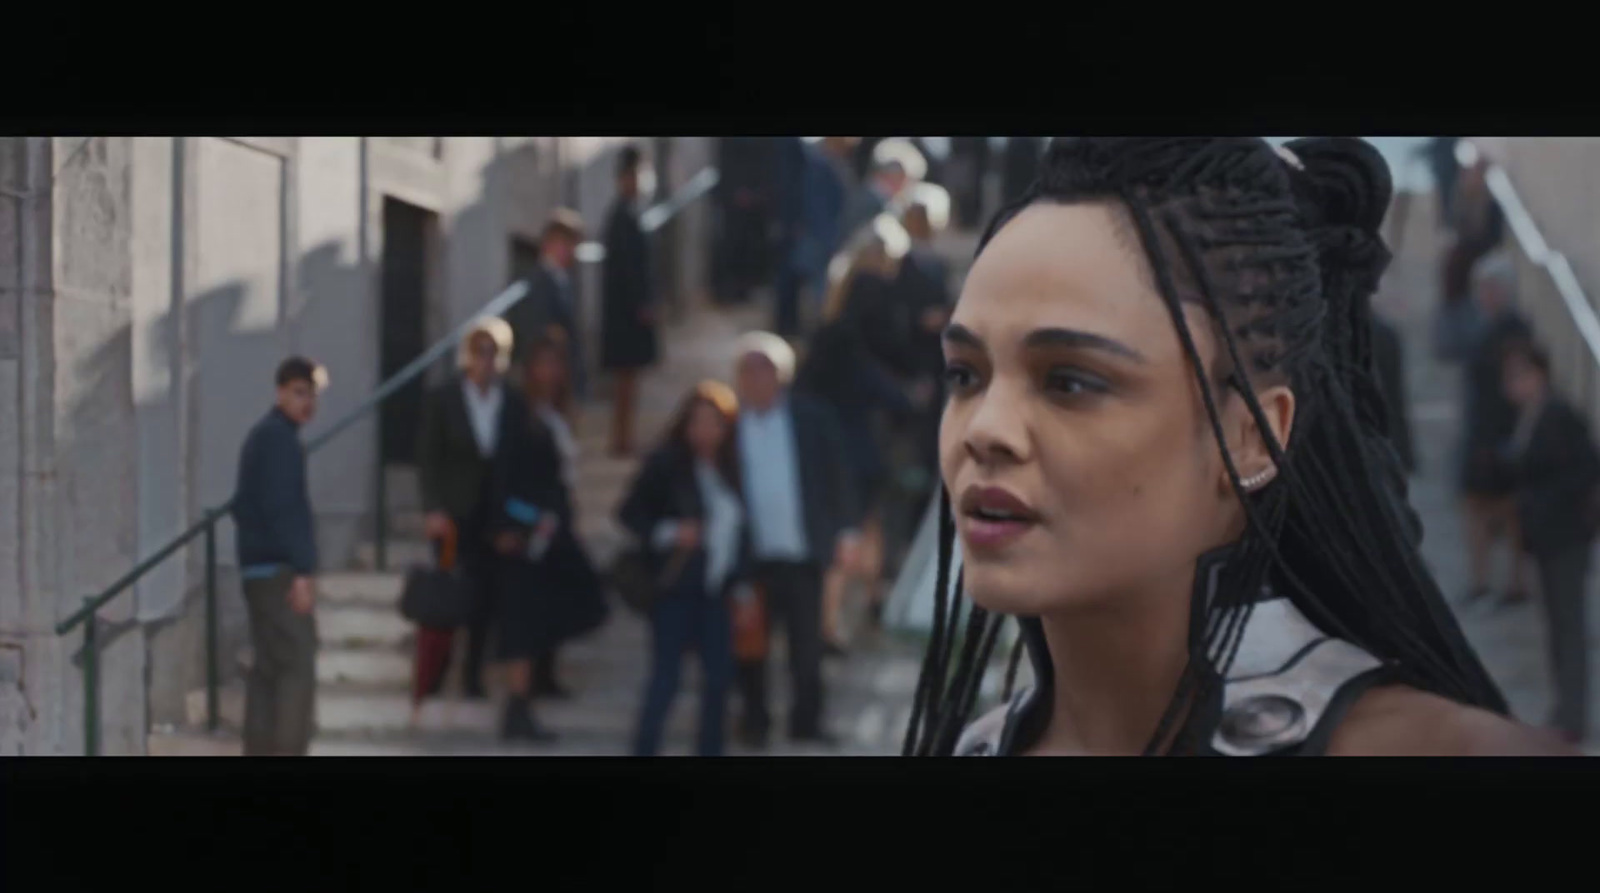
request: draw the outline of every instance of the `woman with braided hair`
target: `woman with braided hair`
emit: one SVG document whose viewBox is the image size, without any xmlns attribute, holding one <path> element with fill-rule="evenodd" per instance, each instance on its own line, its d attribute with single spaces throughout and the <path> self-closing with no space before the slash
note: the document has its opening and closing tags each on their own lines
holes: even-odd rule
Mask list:
<svg viewBox="0 0 1600 893">
<path fill-rule="evenodd" d="M 1565 754 L 1560 745 L 1506 718 L 1507 704 L 1462 634 L 1417 551 L 1421 528 L 1406 502 L 1403 473 L 1387 437 L 1383 396 L 1373 379 L 1368 302 L 1389 256 L 1377 234 L 1392 191 L 1386 164 L 1373 148 L 1354 139 L 1300 139 L 1277 151 L 1263 140 L 1236 138 L 1071 139 L 1052 143 L 1034 186 L 990 223 L 944 338 L 949 396 L 941 427 L 940 556 L 933 634 L 906 739 L 907 754 Z M 1025 651 L 1035 682 L 968 726 L 1002 626 L 1009 616 L 1021 626 L 1006 685 Z M 962 568 L 950 586 L 957 534 Z"/>
</svg>

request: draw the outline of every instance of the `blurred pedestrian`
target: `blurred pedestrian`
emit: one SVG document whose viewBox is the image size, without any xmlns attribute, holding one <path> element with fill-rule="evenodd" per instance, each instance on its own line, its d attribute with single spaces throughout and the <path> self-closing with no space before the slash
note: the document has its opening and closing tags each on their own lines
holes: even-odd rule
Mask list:
<svg viewBox="0 0 1600 893">
<path fill-rule="evenodd" d="M 1503 447 L 1516 428 L 1517 411 L 1502 385 L 1502 355 L 1508 344 L 1531 336 L 1531 327 L 1514 306 L 1514 267 L 1502 256 L 1479 270 L 1477 289 L 1478 327 L 1469 331 L 1470 345 L 1464 370 L 1460 484 L 1471 571 L 1470 602 L 1490 594 L 1488 581 L 1494 545 L 1502 539 L 1512 546 L 1511 584 L 1503 602 L 1516 602 L 1526 599 L 1525 570 L 1521 551 L 1515 547 L 1517 541 L 1513 470 L 1503 457 Z"/>
<path fill-rule="evenodd" d="M 845 204 L 851 190 L 846 159 L 852 143 L 851 138 L 825 137 L 818 143 L 810 145 L 796 139 L 795 175 L 799 182 L 797 200 L 798 212 L 785 263 L 778 276 L 775 330 L 780 336 L 793 337 L 800 332 L 801 291 L 822 291 L 826 284 L 828 263 L 839 247 Z"/>
<path fill-rule="evenodd" d="M 315 415 L 320 391 L 326 386 L 326 375 L 320 365 L 296 356 L 281 363 L 275 375 L 276 395 L 274 407 L 251 429 L 242 446 L 238 466 L 233 518 L 253 651 L 246 692 L 243 751 L 246 756 L 306 756 L 314 730 L 316 627 L 313 615 L 318 557 L 301 430 Z"/>
<path fill-rule="evenodd" d="M 869 605 L 880 603 L 884 543 L 880 509 L 890 473 L 884 446 L 890 423 L 910 414 L 914 408 L 900 381 L 869 347 L 869 332 L 896 298 L 895 283 L 911 243 L 894 218 L 884 215 L 875 227 L 863 229 L 842 254 L 848 265 L 832 285 L 823 313 L 823 322 L 794 381 L 796 390 L 815 396 L 827 404 L 836 417 L 860 516 L 860 548 L 854 551 L 854 563 L 837 562 L 825 570 L 822 609 L 822 633 L 827 653 L 842 654 L 841 618 L 847 588 L 855 581 L 866 587 Z"/>
<path fill-rule="evenodd" d="M 533 708 L 535 660 L 552 652 L 563 636 L 563 612 L 570 607 L 567 588 L 571 581 L 562 573 L 556 557 L 574 535 L 571 495 L 566 482 L 558 437 L 539 410 L 537 388 L 535 394 L 520 394 L 506 403 L 522 408 L 514 417 L 507 415 L 502 448 L 494 458 L 488 501 L 488 531 L 499 569 L 496 595 L 497 657 L 507 665 L 508 694 L 501 731 L 505 740 L 554 741 L 555 734 L 539 722 Z M 539 345 L 535 358 L 549 350 L 549 346 Z"/>
<path fill-rule="evenodd" d="M 540 263 L 528 280 L 529 294 L 506 312 L 505 319 L 511 325 L 514 353 L 509 359 L 510 369 L 519 375 L 527 368 L 525 352 L 537 339 L 549 336 L 552 326 L 563 331 L 569 350 L 568 364 L 572 371 L 574 391 L 579 401 L 587 400 L 587 370 L 577 293 L 573 278 L 577 246 L 585 239 L 582 217 L 570 209 L 558 208 L 552 213 L 539 242 Z"/>
<path fill-rule="evenodd" d="M 503 379 L 510 367 L 514 339 L 509 323 L 495 317 L 479 320 L 462 339 L 457 354 L 458 374 L 432 390 L 424 401 L 418 445 L 419 475 L 426 538 L 435 543 L 454 535 L 458 566 L 472 597 L 473 613 L 467 625 L 467 651 L 463 674 L 464 695 L 472 700 L 486 697 L 483 674 L 502 566 L 492 551 L 489 534 L 493 464 L 506 447 L 507 434 L 525 411 L 521 401 Z M 434 677 L 422 694 L 437 694 L 440 682 L 438 674 L 447 663 L 453 632 L 422 630 L 418 638 L 420 675 Z"/>
<path fill-rule="evenodd" d="M 1553 670 L 1555 703 L 1551 722 L 1572 744 L 1581 743 L 1586 733 L 1588 692 L 1586 596 L 1591 549 L 1597 527 L 1597 489 L 1600 485 L 1600 457 L 1582 414 L 1551 390 L 1549 356 L 1529 339 L 1512 342 L 1504 353 L 1504 388 L 1519 414 L 1508 452 L 1514 462 L 1522 542 L 1537 564 Z"/>
<path fill-rule="evenodd" d="M 904 304 L 902 325 L 907 329 L 903 372 L 914 409 L 895 433 L 897 474 L 890 492 L 894 499 L 885 502 L 885 573 L 897 573 L 899 555 L 907 551 L 937 482 L 938 468 L 937 444 L 944 392 L 944 356 L 942 338 L 953 304 L 948 263 L 935 246 L 935 238 L 949 225 L 950 194 L 931 184 L 918 184 L 913 190 L 902 219 L 912 245 L 895 283 L 896 298 Z"/>
<path fill-rule="evenodd" d="M 729 602 L 748 565 L 748 540 L 738 446 L 733 436 L 738 406 L 732 391 L 718 382 L 701 382 L 683 401 L 661 445 L 648 457 L 630 487 L 618 513 L 621 523 L 646 544 L 654 575 L 666 579 L 651 608 L 652 662 L 634 742 L 635 756 L 654 756 L 660 752 L 663 729 L 679 689 L 683 654 L 691 648 L 699 653 L 702 671 L 698 754 L 719 757 L 724 751 L 726 705 L 734 674 L 733 638 Z"/>
<path fill-rule="evenodd" d="M 840 229 L 841 239 L 847 243 L 864 226 L 869 225 L 878 215 L 888 212 L 899 213 L 898 203 L 911 185 L 921 181 L 926 174 L 927 166 L 925 159 L 908 141 L 889 138 L 878 143 L 873 151 L 873 167 L 865 183 L 848 198 Z"/>
<path fill-rule="evenodd" d="M 948 166 L 947 187 L 955 200 L 957 225 L 964 229 L 973 229 L 981 226 L 984 215 L 984 182 L 990 163 L 990 148 L 988 137 L 951 136 L 951 158 Z"/>
<path fill-rule="evenodd" d="M 1007 138 L 1002 160 L 1002 204 L 1008 204 L 1019 200 L 1036 179 L 1039 166 L 1044 150 L 1044 143 L 1041 138 L 1032 136 Z"/>
<path fill-rule="evenodd" d="M 1426 155 L 1435 186 L 1438 203 L 1438 222 L 1441 227 L 1450 228 L 1454 225 L 1455 195 L 1461 168 L 1456 156 L 1460 137 L 1434 137 L 1420 149 Z"/>
<path fill-rule="evenodd" d="M 713 195 L 716 212 L 713 282 L 717 301 L 727 304 L 745 303 L 752 289 L 769 280 L 771 246 L 769 241 L 775 210 L 774 186 L 777 174 L 777 142 L 771 137 L 726 137 L 718 139 L 717 150 L 719 179 Z"/>
<path fill-rule="evenodd" d="M 563 523 L 545 556 L 549 590 L 536 596 L 550 600 L 549 646 L 535 653 L 533 661 L 532 696 L 565 700 L 572 695 L 558 677 L 558 649 L 563 643 L 596 630 L 609 616 L 600 577 L 580 539 L 573 534 L 579 526 L 575 505 L 569 497 Z M 529 409 L 547 428 L 555 446 L 562 483 L 569 495 L 578 491 L 579 442 L 568 421 L 571 392 L 564 342 L 558 337 L 538 340 L 527 352 L 528 364 L 524 388 Z"/>
<path fill-rule="evenodd" d="M 745 336 L 738 345 L 736 379 L 741 410 L 736 431 L 744 490 L 752 531 L 753 578 L 761 585 L 769 602 L 769 616 L 780 618 L 786 630 L 793 696 L 788 731 L 794 741 L 833 742 L 823 723 L 821 588 L 823 570 L 834 563 L 853 565 L 859 536 L 854 527 L 860 519 L 837 420 L 829 408 L 810 396 L 788 390 L 794 376 L 794 354 L 788 343 L 774 334 L 761 332 Z M 738 668 L 745 712 L 741 719 L 741 735 L 751 746 L 764 746 L 770 729 L 765 660 L 746 662 Z"/>
<path fill-rule="evenodd" d="M 1505 222 L 1503 212 L 1487 186 L 1488 161 L 1480 158 L 1474 165 L 1462 171 L 1454 203 L 1454 238 L 1444 255 L 1441 266 L 1441 302 L 1435 335 L 1436 353 L 1443 361 L 1458 361 L 1463 358 L 1464 348 L 1472 342 L 1472 332 L 1483 322 L 1471 298 L 1474 273 L 1479 263 L 1503 242 Z"/>
<path fill-rule="evenodd" d="M 1376 367 L 1376 380 L 1382 390 L 1388 417 L 1388 436 L 1402 468 L 1408 476 L 1416 471 L 1416 458 L 1412 435 L 1406 377 L 1403 339 L 1396 325 L 1374 309 L 1371 319 L 1373 360 Z"/>
<path fill-rule="evenodd" d="M 639 172 L 643 159 L 638 149 L 629 145 L 619 153 L 616 183 L 617 194 L 607 220 L 605 235 L 606 252 L 602 283 L 602 366 L 615 376 L 611 454 L 625 457 L 633 452 L 633 433 L 639 372 L 657 362 L 659 305 L 652 277 L 648 241 L 638 221 Z"/>
</svg>

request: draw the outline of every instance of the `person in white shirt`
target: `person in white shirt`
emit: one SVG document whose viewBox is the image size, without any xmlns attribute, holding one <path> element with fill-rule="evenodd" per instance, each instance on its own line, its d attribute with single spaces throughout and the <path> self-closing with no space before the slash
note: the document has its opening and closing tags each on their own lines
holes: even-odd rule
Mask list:
<svg viewBox="0 0 1600 893">
<path fill-rule="evenodd" d="M 854 567 L 858 558 L 863 507 L 850 470 L 854 467 L 846 450 L 837 415 L 829 405 L 791 386 L 795 369 L 794 353 L 784 340 L 769 332 L 746 334 L 738 347 L 737 384 L 741 410 L 736 434 L 746 501 L 751 509 L 752 577 L 760 584 L 769 604 L 768 616 L 782 621 L 786 634 L 793 694 L 788 729 L 792 741 L 830 744 L 835 740 L 824 727 L 822 671 L 822 578 L 829 566 Z M 765 660 L 750 660 L 739 667 L 744 714 L 741 718 L 741 735 L 750 747 L 764 746 L 769 730 Z"/>
<path fill-rule="evenodd" d="M 617 514 L 622 524 L 644 542 L 662 586 L 651 609 L 653 658 L 634 741 L 634 755 L 653 756 L 660 752 L 664 726 L 679 688 L 683 653 L 691 647 L 699 653 L 704 677 L 697 751 L 703 757 L 723 754 L 726 704 L 734 673 L 733 638 L 729 603 L 747 565 L 747 527 L 737 445 L 733 436 L 738 405 L 731 390 L 717 382 L 702 382 L 685 398 L 662 444 L 646 459 Z"/>
<path fill-rule="evenodd" d="M 511 359 L 512 339 L 511 326 L 498 318 L 486 318 L 475 325 L 462 341 L 458 355 L 459 373 L 432 391 L 424 402 L 418 448 L 420 485 L 427 538 L 435 544 L 454 534 L 461 568 L 474 595 L 475 615 L 468 628 L 468 652 L 464 675 L 465 694 L 470 698 L 484 698 L 482 676 L 499 566 L 487 535 L 487 500 L 494 460 L 502 447 L 505 432 L 515 429 L 527 412 L 522 400 L 510 396 L 503 378 Z M 422 631 L 418 635 L 418 699 L 437 692 L 443 667 L 448 663 L 450 631 Z"/>
</svg>

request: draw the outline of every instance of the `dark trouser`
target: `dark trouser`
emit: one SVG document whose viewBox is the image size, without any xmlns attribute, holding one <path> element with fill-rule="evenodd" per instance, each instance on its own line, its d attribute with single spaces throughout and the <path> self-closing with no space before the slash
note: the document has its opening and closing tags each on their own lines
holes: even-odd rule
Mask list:
<svg viewBox="0 0 1600 893">
<path fill-rule="evenodd" d="M 823 708 L 821 610 L 822 569 L 815 563 L 762 562 L 755 568 L 755 578 L 766 590 L 768 622 L 780 617 L 785 630 L 793 694 L 789 731 L 792 736 L 812 736 L 820 733 Z M 747 734 L 764 736 L 770 728 L 767 693 L 767 665 L 764 661 L 740 663 L 739 674 L 745 712 L 740 723 Z"/>
<path fill-rule="evenodd" d="M 473 594 L 473 613 L 467 624 L 467 652 L 463 675 L 464 688 L 469 694 L 483 691 L 483 672 L 488 651 L 488 644 L 499 588 L 499 574 L 503 561 L 488 542 L 486 525 L 481 517 L 456 520 L 459 536 L 458 554 L 463 575 Z"/>
<path fill-rule="evenodd" d="M 1553 724 L 1564 732 L 1582 738 L 1586 731 L 1587 683 L 1585 597 L 1590 558 L 1589 544 L 1585 544 L 1535 554 L 1546 616 L 1555 694 Z"/>
<path fill-rule="evenodd" d="M 792 337 L 799 334 L 800 326 L 800 290 L 802 286 L 802 277 L 794 268 L 786 256 L 782 261 L 777 272 L 776 285 L 776 301 L 774 327 L 774 333 L 784 337 Z"/>
<path fill-rule="evenodd" d="M 270 579 L 247 580 L 243 584 L 255 657 L 248 677 L 243 735 L 245 756 L 303 756 L 308 752 L 315 721 L 315 675 L 316 627 L 313 615 L 293 612 L 288 597 L 294 576 L 287 570 Z"/>
<path fill-rule="evenodd" d="M 720 230 L 715 248 L 714 285 L 718 298 L 727 303 L 742 303 L 747 299 L 749 291 L 767 278 L 771 248 L 768 238 L 769 218 L 764 209 L 739 207 L 730 203 L 722 208 Z"/>
<path fill-rule="evenodd" d="M 687 593 L 678 593 L 661 600 L 652 610 L 652 669 L 646 689 L 635 744 L 635 756 L 653 756 L 659 753 L 666 720 L 679 689 L 684 653 L 691 648 L 698 651 L 704 676 L 697 750 L 700 756 L 721 756 L 724 751 L 726 704 L 733 673 L 731 621 L 725 598 L 707 598 L 701 589 Z"/>
</svg>

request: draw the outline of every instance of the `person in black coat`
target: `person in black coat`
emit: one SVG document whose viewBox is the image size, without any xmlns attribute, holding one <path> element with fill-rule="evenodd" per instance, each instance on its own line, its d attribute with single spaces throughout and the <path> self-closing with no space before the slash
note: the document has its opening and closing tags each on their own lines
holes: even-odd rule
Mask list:
<svg viewBox="0 0 1600 893">
<path fill-rule="evenodd" d="M 959 136 L 951 138 L 950 182 L 946 185 L 955 198 L 958 224 L 964 229 L 973 229 L 982 225 L 984 206 L 984 193 L 983 188 L 990 161 L 990 149 L 988 137 Z"/>
<path fill-rule="evenodd" d="M 617 195 L 606 222 L 605 239 L 606 254 L 602 276 L 602 366 L 615 375 L 614 410 L 611 449 L 615 456 L 631 455 L 638 371 L 655 364 L 658 354 L 657 334 L 658 308 L 652 281 L 648 241 L 638 221 L 639 171 L 642 160 L 638 149 L 629 145 L 620 152 L 617 173 Z"/>
<path fill-rule="evenodd" d="M 736 376 L 740 406 L 737 437 L 752 539 L 752 578 L 763 586 L 771 611 L 785 623 L 794 696 L 788 729 L 792 740 L 828 743 L 834 740 L 823 726 L 821 595 L 823 570 L 831 566 L 854 566 L 857 560 L 861 515 L 836 417 L 826 404 L 788 387 L 794 376 L 794 354 L 786 341 L 770 332 L 746 334 L 737 347 Z M 763 746 L 769 730 L 765 661 L 752 661 L 739 667 L 745 709 L 740 732 L 751 746 Z"/>
<path fill-rule="evenodd" d="M 1004 151 L 1002 163 L 1002 203 L 1009 203 L 1018 200 L 1035 181 L 1044 150 L 1043 141 L 1037 137 L 1008 137 Z"/>
<path fill-rule="evenodd" d="M 541 417 L 524 409 L 507 431 L 504 447 L 494 462 L 489 501 L 489 531 L 496 556 L 503 564 L 498 593 L 498 657 L 508 665 L 509 694 L 501 734 L 508 740 L 551 741 L 556 736 L 537 721 L 532 708 L 534 661 L 560 643 L 563 582 L 555 559 L 565 539 L 572 536 L 572 505 L 569 491 L 563 479 L 561 455 L 554 434 Z"/>
<path fill-rule="evenodd" d="M 795 388 L 827 403 L 837 420 L 862 520 L 860 562 L 854 567 L 828 567 L 824 582 L 822 631 L 827 651 L 839 655 L 843 650 L 840 628 L 846 590 L 852 580 L 860 580 L 867 589 L 870 605 L 879 602 L 883 540 L 880 507 L 890 476 L 884 440 L 891 423 L 910 417 L 915 406 L 889 365 L 874 351 L 872 334 L 889 326 L 901 327 L 893 317 L 897 278 L 903 266 L 907 243 L 890 244 L 876 234 L 869 234 L 850 248 L 851 264 L 826 301 L 823 325 L 816 333 L 795 379 Z M 902 335 L 894 335 L 896 354 L 900 353 Z"/>
<path fill-rule="evenodd" d="M 733 633 L 729 604 L 749 567 L 749 547 L 737 443 L 733 436 L 738 404 L 726 385 L 703 381 L 684 400 L 662 444 L 644 462 L 617 514 L 622 524 L 644 544 L 652 571 L 664 586 L 651 607 L 652 661 L 634 741 L 635 756 L 655 756 L 660 750 L 663 730 L 679 688 L 683 655 L 690 648 L 698 652 L 704 677 L 697 751 L 702 756 L 721 756 L 724 748 L 727 699 L 734 675 Z"/>
<path fill-rule="evenodd" d="M 745 303 L 752 289 L 770 279 L 772 255 L 770 236 L 776 210 L 776 187 L 778 172 L 778 141 L 770 137 L 723 137 L 717 143 L 719 180 L 713 193 L 714 206 L 717 211 L 713 266 L 714 288 L 718 302 L 727 304 Z"/>
<path fill-rule="evenodd" d="M 547 224 L 539 244 L 540 263 L 528 280 L 529 294 L 506 311 L 505 318 L 513 331 L 510 371 L 517 376 L 527 368 L 527 354 L 529 347 L 556 329 L 562 332 L 569 351 L 567 360 L 575 395 L 580 401 L 587 398 L 587 365 L 583 350 L 583 334 L 580 328 L 577 291 L 573 278 L 577 247 L 584 239 L 583 221 L 577 212 L 558 207 Z"/>
<path fill-rule="evenodd" d="M 552 644 L 535 655 L 533 671 L 533 695 L 566 700 L 571 694 L 557 677 L 557 649 L 559 645 L 597 629 L 606 621 L 609 611 L 604 596 L 602 582 L 581 541 L 573 533 L 577 528 L 576 507 L 569 495 L 576 492 L 579 444 L 571 424 L 571 387 L 566 362 L 567 352 L 561 338 L 550 338 L 537 340 L 527 351 L 527 368 L 522 389 L 530 413 L 544 423 L 556 445 L 560 476 L 568 495 L 562 500 L 569 508 L 544 560 L 549 581 L 549 591 L 539 596 L 551 601 L 549 639 Z"/>
<path fill-rule="evenodd" d="M 1528 339 L 1513 342 L 1503 354 L 1504 390 L 1518 410 L 1518 423 L 1506 449 L 1514 470 L 1522 543 L 1537 564 L 1548 628 L 1556 701 L 1551 723 L 1574 745 L 1584 739 L 1587 718 L 1586 599 L 1591 549 L 1596 527 L 1597 490 L 1600 486 L 1600 457 L 1583 416 L 1551 390 L 1548 354 Z"/>
<path fill-rule="evenodd" d="M 502 565 L 490 544 L 492 470 L 497 458 L 506 451 L 508 435 L 520 426 L 526 413 L 523 402 L 504 380 L 512 352 L 512 331 L 505 321 L 494 318 L 481 320 L 464 338 L 457 358 L 460 372 L 430 392 L 424 402 L 418 445 L 419 477 L 427 538 L 436 543 L 452 533 L 456 536 L 460 568 L 473 597 L 474 613 L 468 624 L 468 647 L 463 680 L 466 697 L 477 699 L 486 696 L 482 676 Z M 436 693 L 439 680 L 435 679 L 425 693 Z"/>
<path fill-rule="evenodd" d="M 1501 357 L 1508 344 L 1532 337 L 1530 325 L 1512 304 L 1512 269 L 1505 263 L 1487 264 L 1479 271 L 1477 293 L 1479 315 L 1483 321 L 1474 334 L 1464 367 L 1463 416 L 1459 485 L 1462 493 L 1472 584 L 1468 600 L 1477 600 L 1489 595 L 1490 557 L 1496 542 L 1503 538 L 1514 545 L 1517 540 L 1512 473 L 1500 452 L 1516 426 L 1517 410 L 1503 391 Z M 1502 600 L 1503 605 L 1527 599 L 1526 574 L 1522 553 L 1513 547 L 1510 588 Z"/>
</svg>

